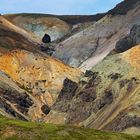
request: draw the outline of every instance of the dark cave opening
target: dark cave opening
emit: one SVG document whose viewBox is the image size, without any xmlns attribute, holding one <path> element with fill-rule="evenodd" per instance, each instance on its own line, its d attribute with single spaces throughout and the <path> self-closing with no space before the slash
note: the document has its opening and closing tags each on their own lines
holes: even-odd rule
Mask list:
<svg viewBox="0 0 140 140">
<path fill-rule="evenodd" d="M 50 43 L 51 42 L 51 38 L 50 35 L 46 34 L 45 34 L 42 39 L 42 42 L 45 43 Z"/>
</svg>

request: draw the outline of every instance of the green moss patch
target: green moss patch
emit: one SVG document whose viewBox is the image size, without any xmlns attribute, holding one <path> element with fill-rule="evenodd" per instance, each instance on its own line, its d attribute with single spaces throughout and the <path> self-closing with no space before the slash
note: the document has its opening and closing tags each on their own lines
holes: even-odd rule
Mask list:
<svg viewBox="0 0 140 140">
<path fill-rule="evenodd" d="M 140 136 L 131 136 L 124 134 L 108 132 L 104 132 L 96 130 L 91 129 L 81 128 L 70 126 L 65 126 L 50 124 L 41 123 L 29 122 L 25 122 L 16 120 L 12 120 L 4 118 L 5 117 L 0 117 L 0 140 L 139 140 L 140 138 Z"/>
</svg>

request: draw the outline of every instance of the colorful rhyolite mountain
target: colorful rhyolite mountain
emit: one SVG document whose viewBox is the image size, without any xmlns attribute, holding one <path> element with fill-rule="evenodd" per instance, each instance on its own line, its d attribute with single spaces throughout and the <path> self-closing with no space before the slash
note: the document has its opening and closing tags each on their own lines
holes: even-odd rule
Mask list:
<svg viewBox="0 0 140 140">
<path fill-rule="evenodd" d="M 140 130 L 140 58 L 139 53 L 140 55 L 140 0 L 125 0 L 107 13 L 90 16 L 60 16 L 40 14 L 22 14 L 4 15 L 0 16 L 0 114 L 5 117 L 27 121 L 33 121 L 60 124 L 67 124 L 103 130 L 122 132 L 132 134 L 139 134 Z M 42 45 L 41 40 L 44 34 L 49 34 L 53 42 L 47 45 L 52 45 L 55 51 L 52 56 L 48 56 L 46 51 L 42 51 L 40 47 Z M 3 130 L 12 131 L 16 136 L 17 126 L 9 127 L 11 123 L 7 123 Z M 66 130 L 63 135 L 71 135 Z M 0 120 L 9 121 L 1 116 Z M 0 137 L 1 133 L 6 135 L 8 134 L 0 130 Z M 75 129 L 79 133 L 84 130 Z M 18 122 L 14 122 L 14 124 L 18 124 Z M 73 130 L 73 127 L 68 128 Z"/>
</svg>

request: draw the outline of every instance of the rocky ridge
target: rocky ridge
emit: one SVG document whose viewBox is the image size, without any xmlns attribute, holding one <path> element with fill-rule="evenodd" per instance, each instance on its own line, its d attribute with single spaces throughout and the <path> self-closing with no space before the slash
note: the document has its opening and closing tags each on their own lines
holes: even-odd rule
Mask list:
<svg viewBox="0 0 140 140">
<path fill-rule="evenodd" d="M 63 62 L 75 67 L 79 67 L 84 71 L 91 68 L 99 62 L 111 52 L 115 47 L 117 41 L 121 38 L 129 34 L 130 30 L 133 26 L 133 25 L 138 24 L 140 20 L 138 18 L 140 13 L 139 8 L 139 2 L 138 0 L 132 3 L 133 6 L 130 6 L 128 11 L 124 14 L 111 14 L 109 13 L 99 20 L 92 25 L 85 29 L 77 33 L 72 36 L 61 42 L 56 46 L 56 50 L 54 54 L 54 57 L 56 57 L 63 61 Z M 125 4 L 128 4 L 131 0 L 130 1 L 126 1 Z"/>
</svg>

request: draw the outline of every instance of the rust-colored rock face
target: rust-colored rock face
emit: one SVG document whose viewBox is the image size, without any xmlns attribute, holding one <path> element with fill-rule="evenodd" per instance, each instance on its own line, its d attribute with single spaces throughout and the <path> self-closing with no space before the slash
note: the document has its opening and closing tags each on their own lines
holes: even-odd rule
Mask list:
<svg viewBox="0 0 140 140">
<path fill-rule="evenodd" d="M 64 79 L 67 77 L 77 82 L 81 73 L 78 69 L 74 69 L 62 63 L 61 62 L 50 57 L 43 57 L 38 54 L 36 54 L 26 51 L 20 50 L 17 50 L 4 54 L 0 56 L 0 69 L 10 76 L 19 86 L 21 88 L 28 92 L 33 99 L 34 103 L 33 108 L 29 110 L 28 114 L 32 120 L 34 120 L 38 119 L 44 114 L 46 115 L 47 110 L 45 109 L 45 105 L 49 107 L 53 105 L 62 87 Z M 10 97 L 6 100 L 8 100 L 11 102 Z M 13 95 L 8 95 L 11 96 Z"/>
<path fill-rule="evenodd" d="M 131 49 L 126 52 L 123 53 L 123 58 L 130 64 L 135 67 L 139 69 L 140 67 L 140 56 L 139 58 L 140 50 L 140 45 L 139 45 L 135 46 L 135 47 Z"/>
<path fill-rule="evenodd" d="M 38 54 L 34 54 L 26 51 L 16 50 L 11 52 L 4 54 L 0 57 L 0 69 L 5 72 L 22 87 L 23 87 L 33 94 L 35 96 L 41 99 L 42 101 L 43 102 L 49 104 L 47 105 L 52 105 L 54 102 L 61 88 L 62 88 L 63 80 L 67 77 L 76 81 L 77 81 L 81 73 L 80 71 L 69 67 L 61 63 L 60 61 L 53 59 L 50 57 L 47 58 L 39 56 Z"/>
<path fill-rule="evenodd" d="M 40 41 L 34 34 L 19 27 L 18 27 L 4 18 L 4 17 L 0 16 L 0 72 L 1 70 L 0 76 L 4 83 L 0 81 L 1 86 L 0 101 L 0 114 L 3 114 L 9 117 L 12 117 L 24 120 L 39 120 L 44 118 L 49 112 L 51 107 L 54 103 L 62 87 L 64 79 L 67 77 L 76 82 L 78 81 L 81 74 L 80 70 L 72 68 L 55 59 L 50 57 L 45 54 L 39 49 L 39 45 Z"/>
</svg>

